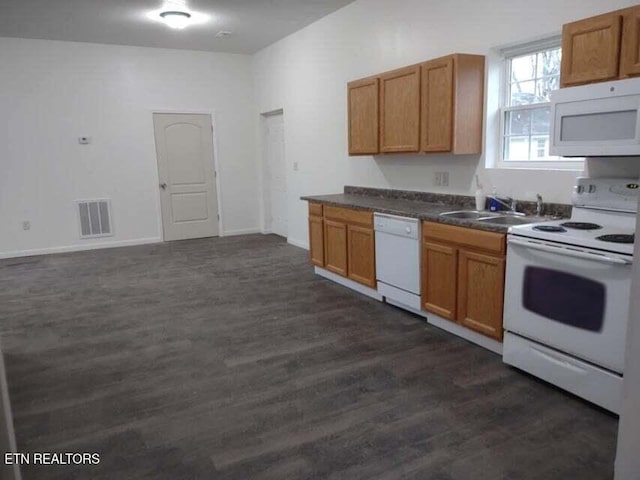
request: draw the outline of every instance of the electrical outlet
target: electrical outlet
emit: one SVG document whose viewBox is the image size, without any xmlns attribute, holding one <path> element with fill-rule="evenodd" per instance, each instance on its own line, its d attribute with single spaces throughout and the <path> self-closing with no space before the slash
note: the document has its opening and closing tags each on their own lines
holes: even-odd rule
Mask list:
<svg viewBox="0 0 640 480">
<path fill-rule="evenodd" d="M 435 185 L 438 186 L 449 186 L 449 172 L 435 172 Z"/>
<path fill-rule="evenodd" d="M 24 231 L 29 231 L 31 226 L 29 221 L 23 221 L 22 226 Z"/>
</svg>

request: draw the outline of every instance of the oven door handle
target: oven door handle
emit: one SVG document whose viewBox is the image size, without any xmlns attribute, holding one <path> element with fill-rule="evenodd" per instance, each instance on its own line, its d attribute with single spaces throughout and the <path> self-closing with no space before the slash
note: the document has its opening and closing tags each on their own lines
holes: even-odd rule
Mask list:
<svg viewBox="0 0 640 480">
<path fill-rule="evenodd" d="M 516 246 L 520 246 L 526 248 L 539 251 L 588 260 L 616 265 L 628 265 L 632 264 L 632 261 L 621 258 L 609 256 L 602 254 L 594 254 L 576 250 L 572 250 L 565 247 L 556 247 L 541 243 L 536 243 L 528 241 L 511 238 L 508 239 L 508 244 Z"/>
</svg>

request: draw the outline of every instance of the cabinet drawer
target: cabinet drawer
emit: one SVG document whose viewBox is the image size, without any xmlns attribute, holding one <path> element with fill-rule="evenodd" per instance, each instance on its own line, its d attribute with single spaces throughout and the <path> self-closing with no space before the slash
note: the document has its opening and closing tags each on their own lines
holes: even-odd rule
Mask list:
<svg viewBox="0 0 640 480">
<path fill-rule="evenodd" d="M 324 217 L 330 219 L 341 221 L 346 223 L 359 224 L 365 226 L 373 227 L 373 213 L 371 212 L 331 206 L 324 206 Z"/>
<path fill-rule="evenodd" d="M 458 245 L 500 254 L 505 254 L 506 248 L 505 234 L 496 233 L 479 230 L 471 228 L 461 227 L 432 222 L 423 222 L 423 238 L 428 239 L 437 240 L 442 242 L 453 243 Z"/>
<path fill-rule="evenodd" d="M 323 205 L 319 203 L 311 203 L 310 201 L 309 206 L 309 215 L 312 216 L 322 216 L 323 214 Z"/>
</svg>

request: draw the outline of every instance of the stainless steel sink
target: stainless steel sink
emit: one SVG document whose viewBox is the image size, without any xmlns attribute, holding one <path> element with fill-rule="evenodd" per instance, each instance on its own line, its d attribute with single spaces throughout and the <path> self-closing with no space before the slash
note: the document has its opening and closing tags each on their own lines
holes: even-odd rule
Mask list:
<svg viewBox="0 0 640 480">
<path fill-rule="evenodd" d="M 462 210 L 458 211 L 444 212 L 438 216 L 450 218 L 465 219 L 475 219 L 475 220 L 487 218 L 493 218 L 499 216 L 493 213 L 484 211 L 470 210 Z"/>
<path fill-rule="evenodd" d="M 488 218 L 482 218 L 478 219 L 478 222 L 485 223 L 490 223 L 498 225 L 506 225 L 511 226 L 516 225 L 520 225 L 539 222 L 544 221 L 537 217 L 529 217 L 515 216 L 512 215 L 508 216 L 499 216 Z"/>
</svg>

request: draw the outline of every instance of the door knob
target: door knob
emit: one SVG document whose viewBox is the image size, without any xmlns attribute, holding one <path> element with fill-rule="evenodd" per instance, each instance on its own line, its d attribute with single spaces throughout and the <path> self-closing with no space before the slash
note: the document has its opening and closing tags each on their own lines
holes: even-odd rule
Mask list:
<svg viewBox="0 0 640 480">
<path fill-rule="evenodd" d="M 160 187 L 164 190 L 166 190 L 167 186 L 167 184 L 163 182 L 163 183 L 160 184 Z"/>
</svg>

